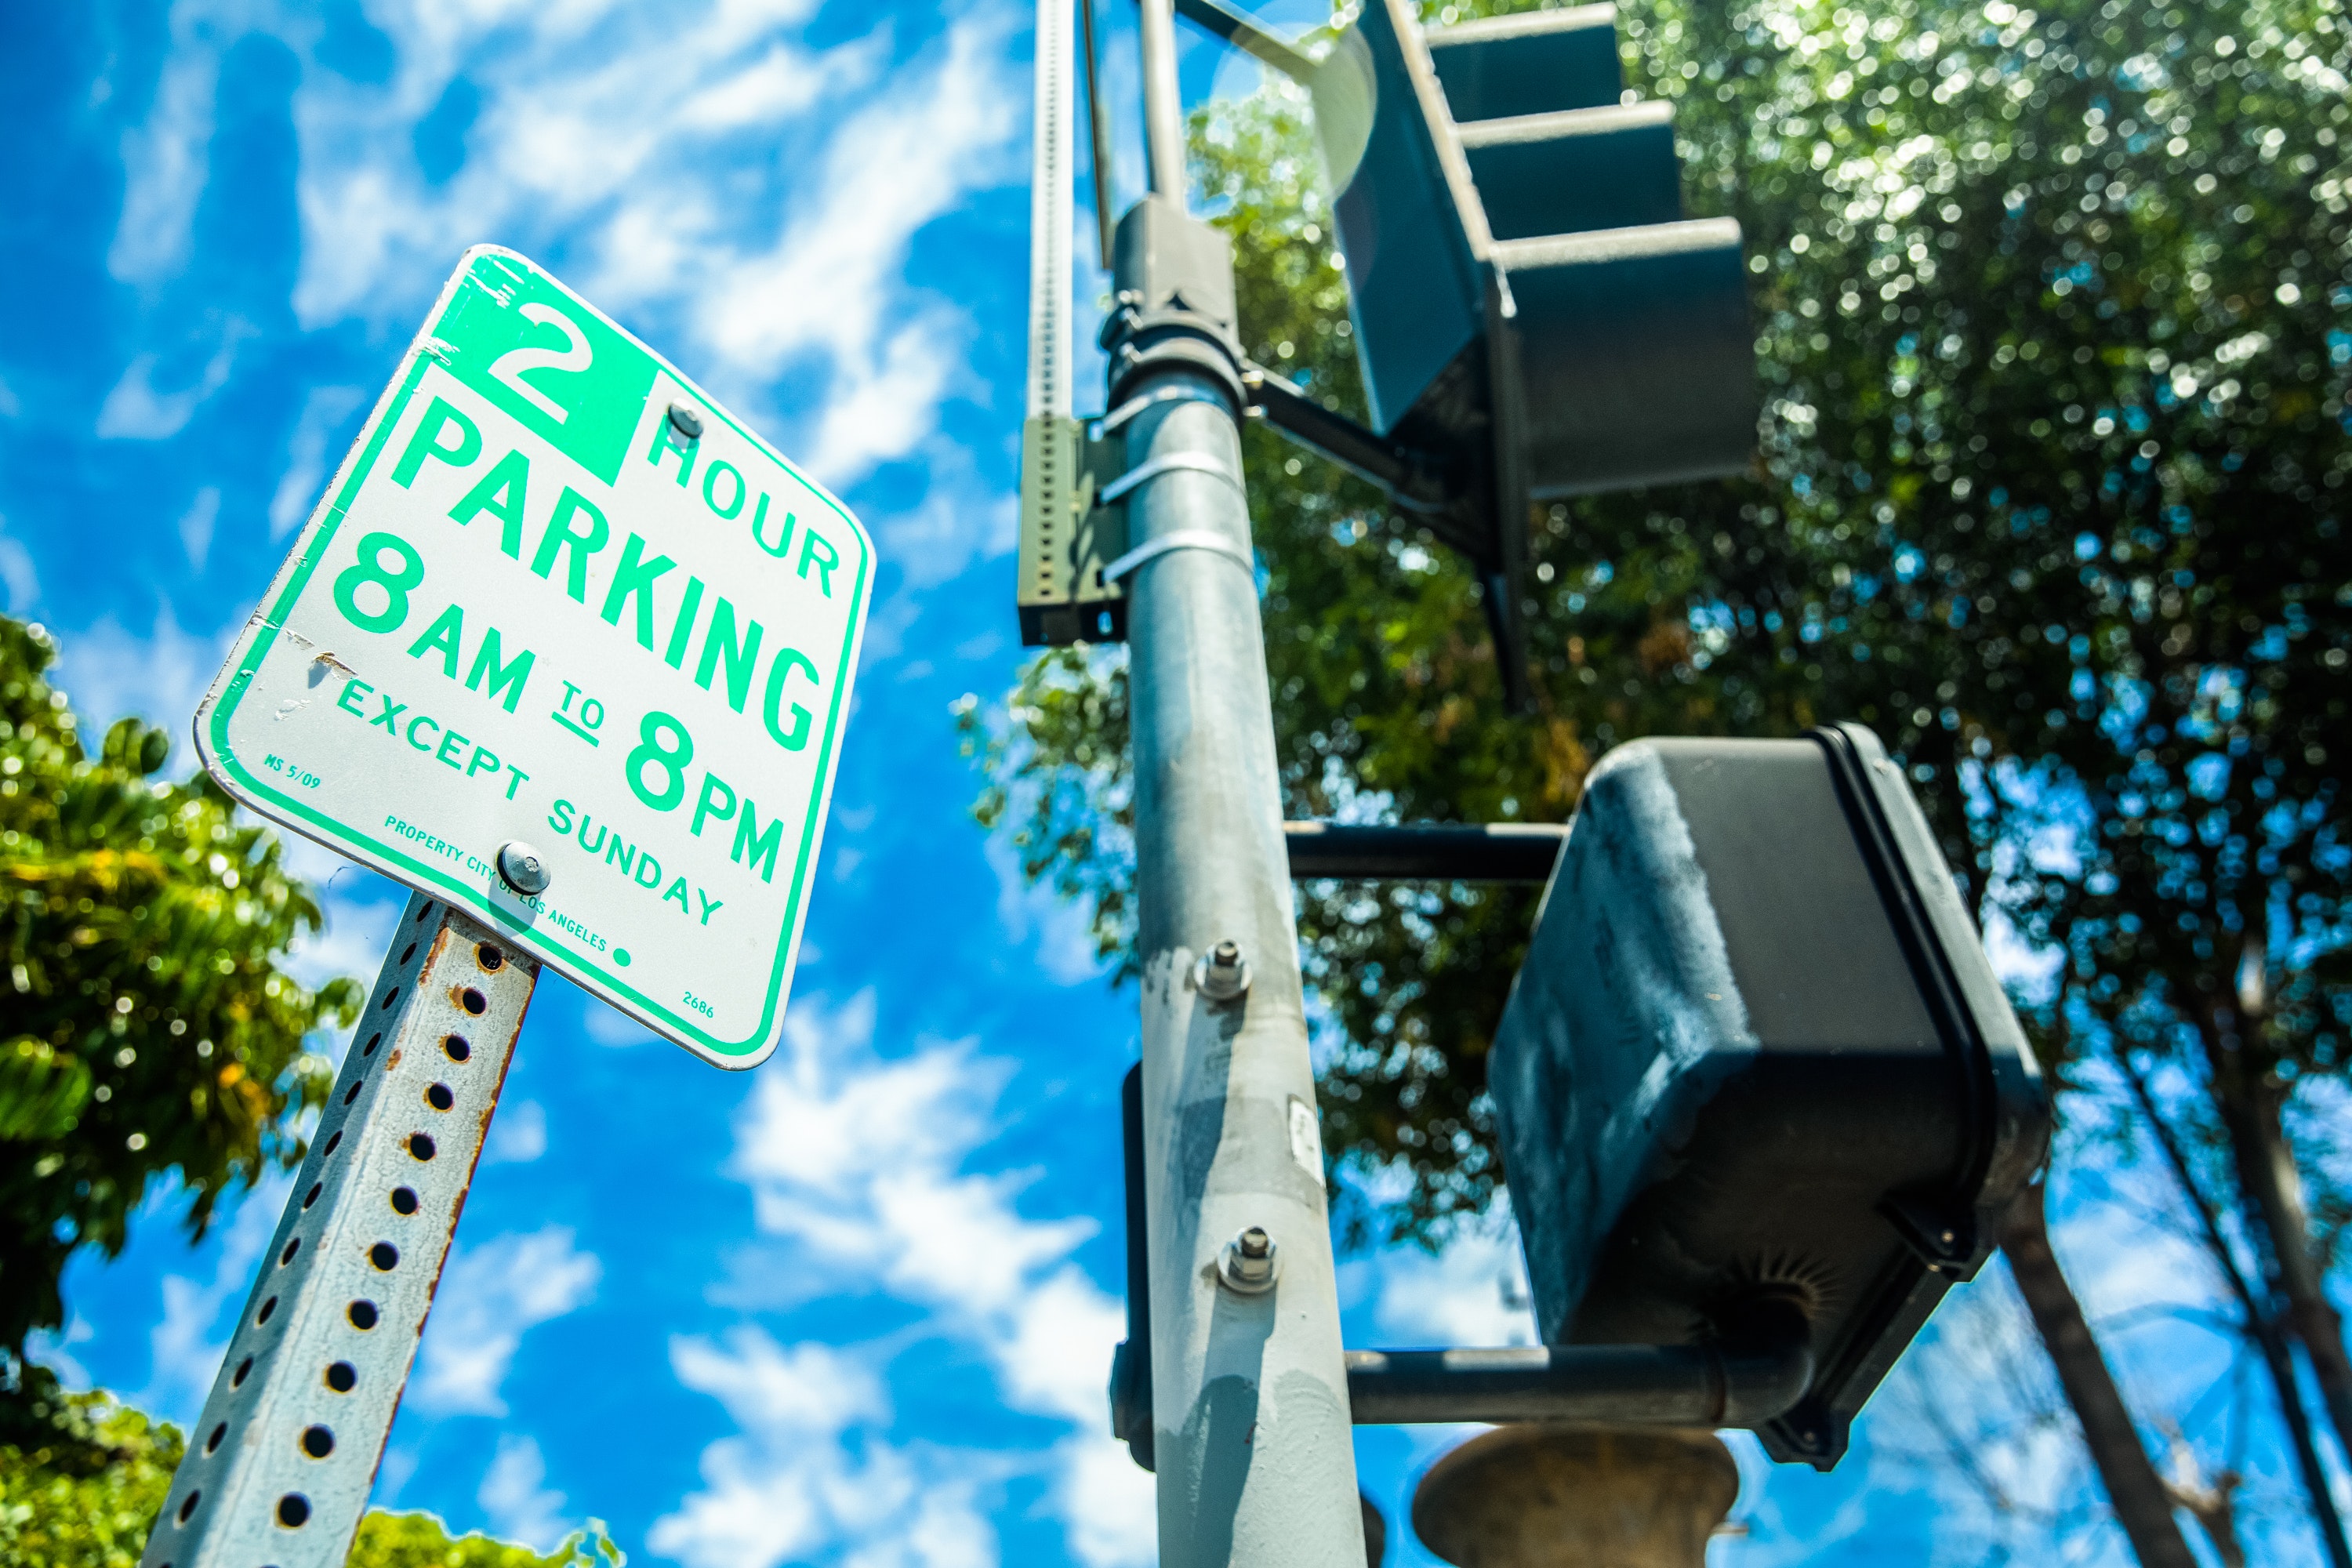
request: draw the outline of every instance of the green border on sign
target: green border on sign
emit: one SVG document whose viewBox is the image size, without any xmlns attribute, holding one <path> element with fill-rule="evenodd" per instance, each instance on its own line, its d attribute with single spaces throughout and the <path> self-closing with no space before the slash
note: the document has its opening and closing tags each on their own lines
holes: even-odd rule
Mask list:
<svg viewBox="0 0 2352 1568">
<path fill-rule="evenodd" d="M 566 957 L 565 962 L 629 997 L 717 1057 L 742 1057 L 767 1044 L 774 1028 L 786 966 L 801 921 L 823 801 L 828 798 L 844 695 L 855 674 L 850 663 L 863 622 L 872 544 L 861 524 L 826 490 L 711 400 L 697 384 L 527 258 L 499 247 L 481 247 L 469 251 L 410 353 L 404 369 L 380 408 L 364 446 L 348 468 L 267 612 L 256 638 L 238 655 L 241 667 L 211 710 L 208 728 L 215 770 L 228 775 L 243 794 L 268 800 L 282 816 L 312 825 L 330 842 L 357 845 L 414 885 L 431 887 Z M 627 341 L 699 399 L 704 407 L 802 483 L 849 528 L 860 552 L 847 625 L 819 753 L 816 796 L 811 801 L 795 859 L 785 919 L 757 1028 L 743 1041 L 721 1041 L 562 939 L 561 933 L 516 918 L 489 900 L 479 887 L 454 879 L 439 864 L 423 862 L 292 797 L 245 767 L 230 739 L 227 725 L 335 536 L 435 356 L 431 345 L 435 331 L 461 301 L 474 269 L 494 258 L 513 261 Z"/>
</svg>

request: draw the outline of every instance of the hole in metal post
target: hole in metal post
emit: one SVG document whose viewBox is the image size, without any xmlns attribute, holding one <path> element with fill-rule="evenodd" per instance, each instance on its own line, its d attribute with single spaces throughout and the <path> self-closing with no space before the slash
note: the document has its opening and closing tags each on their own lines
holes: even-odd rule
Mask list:
<svg viewBox="0 0 2352 1568">
<path fill-rule="evenodd" d="M 239 1364 L 233 1374 L 231 1382 L 232 1389 L 240 1387 L 249 1375 L 253 1363 L 253 1358 L 247 1355 Z"/>
<path fill-rule="evenodd" d="M 341 1132 L 338 1131 L 331 1135 L 322 1151 L 322 1156 L 331 1156 L 341 1141 Z"/>
<path fill-rule="evenodd" d="M 436 1082 L 425 1090 L 425 1099 L 427 1104 L 436 1110 L 448 1111 L 454 1105 L 454 1094 L 446 1084 Z"/>
<path fill-rule="evenodd" d="M 363 1081 L 354 1081 L 350 1087 L 344 1097 L 343 1102 L 347 1107 L 353 1103 L 363 1088 Z"/>
<path fill-rule="evenodd" d="M 306 1210 L 313 1205 L 323 1191 L 323 1183 L 315 1183 L 302 1199 L 302 1207 Z"/>
<path fill-rule="evenodd" d="M 217 1424 L 209 1436 L 205 1446 L 205 1452 L 208 1455 L 217 1451 L 225 1438 L 227 1426 L 225 1421 Z"/>
<path fill-rule="evenodd" d="M 430 1161 L 436 1156 L 435 1142 L 427 1135 L 422 1132 L 412 1134 L 407 1145 L 412 1156 L 420 1161 Z"/>
<path fill-rule="evenodd" d="M 370 1261 L 380 1271 L 390 1271 L 397 1266 L 399 1259 L 398 1249 L 390 1243 L 380 1241 L 371 1247 L 369 1254 Z"/>
<path fill-rule="evenodd" d="M 390 1195 L 391 1205 L 396 1213 L 405 1215 L 415 1214 L 418 1206 L 418 1197 L 413 1190 L 405 1186 L 394 1188 Z"/>
<path fill-rule="evenodd" d="M 463 1063 L 469 1058 L 471 1052 L 470 1043 L 461 1036 L 452 1035 L 445 1037 L 444 1046 L 445 1053 L 451 1060 Z"/>
<path fill-rule="evenodd" d="M 265 1324 L 274 1313 L 278 1299 L 273 1296 L 266 1300 L 257 1314 L 256 1321 L 257 1325 Z"/>
<path fill-rule="evenodd" d="M 310 1506 L 305 1497 L 298 1493 L 288 1493 L 279 1499 L 276 1510 L 278 1522 L 286 1528 L 299 1528 L 307 1522 L 310 1513 Z"/>
<path fill-rule="evenodd" d="M 416 943 L 411 942 L 403 953 L 400 962 L 401 965 L 404 966 L 411 961 L 416 951 Z"/>
<path fill-rule="evenodd" d="M 487 1012 L 487 999 L 480 991 L 467 987 L 462 993 L 460 998 L 461 1005 L 468 1014 L 478 1016 Z"/>
<path fill-rule="evenodd" d="M 420 923 L 429 919 L 433 912 L 434 906 L 428 902 L 420 910 L 417 919 Z"/>
<path fill-rule="evenodd" d="M 355 1367 L 348 1362 L 339 1361 L 331 1364 L 324 1373 L 323 1381 L 330 1389 L 338 1393 L 349 1393 L 356 1386 L 357 1375 Z"/>
<path fill-rule="evenodd" d="M 300 1237 L 290 1239 L 281 1253 L 279 1262 L 281 1268 L 289 1265 L 300 1249 Z"/>
<path fill-rule="evenodd" d="M 371 1057 L 382 1041 L 383 1035 L 379 1032 L 371 1036 L 362 1051 L 362 1058 Z"/>
<path fill-rule="evenodd" d="M 381 1005 L 388 1009 L 393 1005 L 399 993 L 399 987 L 395 986 L 385 994 Z"/>
<path fill-rule="evenodd" d="M 348 1319 L 355 1327 L 363 1331 L 372 1330 L 379 1321 L 379 1314 L 375 1304 L 366 1300 L 359 1300 L 352 1302 L 347 1312 Z"/>
<path fill-rule="evenodd" d="M 201 1490 L 192 1490 L 184 1499 L 178 1511 L 177 1517 L 180 1523 L 184 1524 L 189 1521 L 199 1503 L 201 1496 Z"/>
<path fill-rule="evenodd" d="M 478 945 L 477 954 L 478 964 L 486 971 L 495 972 L 501 968 L 505 961 L 505 956 L 500 949 L 489 942 Z"/>
<path fill-rule="evenodd" d="M 312 1458 L 323 1459 L 332 1453 L 335 1444 L 334 1436 L 331 1429 L 323 1426 L 315 1425 L 307 1428 L 301 1436 L 300 1444 L 303 1452 Z"/>
</svg>

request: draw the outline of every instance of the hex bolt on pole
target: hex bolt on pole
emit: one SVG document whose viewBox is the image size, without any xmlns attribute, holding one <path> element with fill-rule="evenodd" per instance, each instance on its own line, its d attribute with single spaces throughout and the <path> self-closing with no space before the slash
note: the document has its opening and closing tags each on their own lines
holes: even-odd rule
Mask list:
<svg viewBox="0 0 2352 1568">
<path fill-rule="evenodd" d="M 1219 1273 L 1222 1282 L 1229 1289 L 1245 1295 L 1261 1294 L 1274 1288 L 1278 1273 L 1280 1261 L 1276 1245 L 1265 1230 L 1255 1226 L 1241 1232 L 1220 1251 Z"/>
<path fill-rule="evenodd" d="M 142 1568 L 326 1568 L 349 1554 L 540 968 L 445 903 L 418 895 L 409 900 L 236 1331 L 142 1559 Z"/>
<path fill-rule="evenodd" d="M 1194 984 L 1203 996 L 1213 1002 L 1232 1001 L 1247 992 L 1251 982 L 1251 972 L 1238 944 L 1229 940 L 1218 943 L 1195 964 Z"/>
</svg>

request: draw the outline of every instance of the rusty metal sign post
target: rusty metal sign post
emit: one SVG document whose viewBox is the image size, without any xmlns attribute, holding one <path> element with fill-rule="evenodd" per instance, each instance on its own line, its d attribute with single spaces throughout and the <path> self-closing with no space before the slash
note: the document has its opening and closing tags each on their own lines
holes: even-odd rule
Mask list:
<svg viewBox="0 0 2352 1568">
<path fill-rule="evenodd" d="M 487 246 L 467 253 L 198 711 L 195 740 L 208 771 L 245 806 L 401 881 L 414 890 L 205 1408 L 145 1549 L 142 1568 L 330 1568 L 351 1550 L 540 969 L 547 965 L 716 1066 L 749 1068 L 774 1050 L 782 1027 L 875 574 L 872 541 L 848 510 L 675 368 L 527 258 Z"/>
</svg>

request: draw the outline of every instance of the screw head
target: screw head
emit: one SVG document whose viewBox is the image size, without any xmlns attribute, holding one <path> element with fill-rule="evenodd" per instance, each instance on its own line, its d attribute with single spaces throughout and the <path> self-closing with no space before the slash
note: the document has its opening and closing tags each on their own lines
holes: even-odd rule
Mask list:
<svg viewBox="0 0 2352 1568">
<path fill-rule="evenodd" d="M 1253 1226 L 1241 1231 L 1221 1249 L 1218 1270 L 1220 1280 L 1225 1287 L 1242 1294 L 1261 1294 L 1274 1288 L 1279 1270 L 1278 1249 L 1269 1234 L 1261 1227 Z"/>
<path fill-rule="evenodd" d="M 515 892 L 526 896 L 534 896 L 544 891 L 551 883 L 551 876 L 541 853 L 527 843 L 518 840 L 508 842 L 499 849 L 496 858 L 499 876 Z"/>
<path fill-rule="evenodd" d="M 683 402 L 672 402 L 667 408 L 667 420 L 674 429 L 688 441 L 697 440 L 704 430 L 704 421 L 698 411 Z"/>
</svg>

